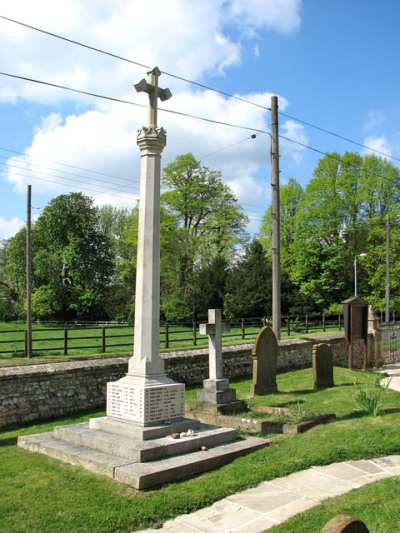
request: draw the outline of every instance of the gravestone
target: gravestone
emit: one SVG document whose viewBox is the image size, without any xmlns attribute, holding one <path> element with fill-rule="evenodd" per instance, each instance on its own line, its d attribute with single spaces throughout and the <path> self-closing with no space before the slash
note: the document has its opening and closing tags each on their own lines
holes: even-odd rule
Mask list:
<svg viewBox="0 0 400 533">
<path fill-rule="evenodd" d="M 203 389 L 198 392 L 198 404 L 208 407 L 215 407 L 217 410 L 222 411 L 226 414 L 234 412 L 244 411 L 246 408 L 245 402 L 236 399 L 236 391 L 229 387 L 229 379 L 223 377 L 222 337 L 222 331 L 229 331 L 229 324 L 222 322 L 222 311 L 219 309 L 208 309 L 208 324 L 200 324 L 200 334 L 206 334 L 209 338 L 209 379 L 203 380 Z"/>
<path fill-rule="evenodd" d="M 323 529 L 321 533 L 369 533 L 369 530 L 365 524 L 360 520 L 356 518 L 348 516 L 342 515 L 338 515 L 328 522 Z"/>
<path fill-rule="evenodd" d="M 314 389 L 320 389 L 332 387 L 334 386 L 333 373 L 333 360 L 331 348 L 327 343 L 323 343 L 313 345 L 312 354 L 312 362 L 314 382 Z"/>
<path fill-rule="evenodd" d="M 252 396 L 259 395 L 263 395 L 277 392 L 276 373 L 278 349 L 278 343 L 274 332 L 271 327 L 267 326 L 262 328 L 256 338 L 252 352 L 253 370 L 253 381 L 251 387 L 251 392 Z"/>
</svg>

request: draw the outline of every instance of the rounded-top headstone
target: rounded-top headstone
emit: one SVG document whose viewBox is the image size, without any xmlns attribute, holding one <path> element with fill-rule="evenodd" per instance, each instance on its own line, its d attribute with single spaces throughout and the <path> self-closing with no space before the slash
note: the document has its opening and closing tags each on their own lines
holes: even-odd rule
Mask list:
<svg viewBox="0 0 400 533">
<path fill-rule="evenodd" d="M 369 530 L 366 525 L 362 521 L 357 518 L 352 517 L 344 515 L 338 515 L 328 522 L 323 529 L 321 533 L 369 533 Z"/>
</svg>

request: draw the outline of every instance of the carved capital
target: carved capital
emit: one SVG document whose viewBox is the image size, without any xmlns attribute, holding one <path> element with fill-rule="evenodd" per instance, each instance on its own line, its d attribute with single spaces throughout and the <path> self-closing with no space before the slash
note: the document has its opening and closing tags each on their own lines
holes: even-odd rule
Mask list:
<svg viewBox="0 0 400 533">
<path fill-rule="evenodd" d="M 166 144 L 166 131 L 161 127 L 148 126 L 150 127 L 142 127 L 138 132 L 137 139 L 137 143 L 141 151 L 147 148 L 153 148 L 151 149 L 162 151 Z"/>
</svg>

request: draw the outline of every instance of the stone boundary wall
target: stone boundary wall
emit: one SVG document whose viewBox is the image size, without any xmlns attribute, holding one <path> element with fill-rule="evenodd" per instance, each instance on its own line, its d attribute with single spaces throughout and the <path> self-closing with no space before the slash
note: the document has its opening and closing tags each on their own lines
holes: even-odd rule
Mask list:
<svg viewBox="0 0 400 533">
<path fill-rule="evenodd" d="M 0 428 L 18 426 L 36 421 L 53 419 L 80 412 L 105 408 L 106 382 L 118 380 L 126 374 L 129 356 L 105 357 L 75 361 L 34 364 L 16 366 L 0 367 Z M 277 363 L 278 371 L 311 366 L 312 360 L 312 346 L 323 341 L 332 347 L 334 365 L 347 366 L 348 360 L 348 346 L 343 334 L 334 334 L 329 336 L 316 336 L 312 338 L 292 339 L 280 341 Z M 203 379 L 208 378 L 208 349 L 193 350 L 163 353 L 166 372 L 173 380 L 191 385 L 201 384 Z M 229 380 L 252 376 L 252 362 L 251 351 L 254 344 L 244 344 L 231 347 L 223 347 L 224 374 Z M 353 347 L 353 360 L 354 368 L 361 368 L 363 360 L 363 342 Z"/>
</svg>

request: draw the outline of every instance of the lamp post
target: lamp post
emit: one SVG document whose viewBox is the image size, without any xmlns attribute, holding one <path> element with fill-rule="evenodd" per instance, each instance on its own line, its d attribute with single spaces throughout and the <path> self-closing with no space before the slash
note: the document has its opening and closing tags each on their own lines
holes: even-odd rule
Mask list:
<svg viewBox="0 0 400 533">
<path fill-rule="evenodd" d="M 359 253 L 361 254 L 357 254 L 354 259 L 354 287 L 355 297 L 357 297 L 357 257 L 363 257 L 367 255 L 367 253 Z"/>
</svg>

